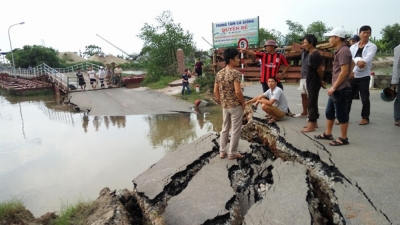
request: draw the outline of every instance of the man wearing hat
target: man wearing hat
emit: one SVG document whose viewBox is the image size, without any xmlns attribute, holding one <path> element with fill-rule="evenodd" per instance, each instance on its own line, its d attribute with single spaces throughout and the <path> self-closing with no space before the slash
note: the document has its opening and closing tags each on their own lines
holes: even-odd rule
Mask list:
<svg viewBox="0 0 400 225">
<path fill-rule="evenodd" d="M 351 46 L 350 49 L 355 65 L 350 81 L 352 89 L 352 97 L 359 92 L 360 94 L 362 104 L 361 119 L 358 125 L 366 125 L 369 123 L 370 109 L 370 100 L 369 98 L 370 94 L 369 90 L 370 76 L 372 65 L 372 61 L 375 56 L 377 50 L 377 46 L 373 43 L 369 41 L 369 38 L 372 30 L 370 26 L 366 25 L 361 27 L 359 32 L 360 40 L 359 42 Z M 351 110 L 352 99 L 354 98 L 349 98 L 348 109 L 349 114 Z"/>
<path fill-rule="evenodd" d="M 116 81 L 119 87 L 121 86 L 121 82 L 122 68 L 121 69 L 119 65 L 115 65 L 114 73 Z"/>
<path fill-rule="evenodd" d="M 283 54 L 276 52 L 276 49 L 278 46 L 274 40 L 267 40 L 264 45 L 266 52 L 255 52 L 251 50 L 245 49 L 240 49 L 240 51 L 246 54 L 257 57 L 257 58 L 261 59 L 261 72 L 260 83 L 262 84 L 263 92 L 265 92 L 269 89 L 268 84 L 268 79 L 271 77 L 276 77 L 278 82 L 277 86 L 283 90 L 283 87 L 280 81 L 281 77 L 282 79 L 290 66 L 287 60 Z M 283 63 L 284 66 L 282 72 L 278 72 Z"/>
<path fill-rule="evenodd" d="M 339 146 L 349 144 L 347 135 L 349 116 L 346 106 L 352 92 L 349 77 L 354 64 L 350 50 L 346 45 L 346 33 L 343 28 L 337 27 L 323 36 L 329 36 L 329 45 L 335 49 L 333 65 L 332 86 L 328 91 L 329 96 L 325 112 L 326 116 L 326 129 L 323 134 L 313 136 L 317 139 L 333 140 L 329 144 L 332 146 Z M 334 140 L 332 134 L 332 129 L 334 124 L 335 116 L 339 120 L 341 134 L 338 139 Z"/>
<path fill-rule="evenodd" d="M 399 91 L 400 89 L 400 45 L 398 45 L 398 46 L 394 48 L 394 54 L 393 71 L 391 85 L 392 88 L 396 90 L 396 85 L 397 87 L 397 91 Z M 398 96 L 397 96 L 394 102 L 394 116 L 395 124 L 396 126 L 400 126 L 400 97 Z"/>
<path fill-rule="evenodd" d="M 255 52 L 251 50 L 245 49 L 240 49 L 240 52 L 253 56 L 257 58 L 261 59 L 261 70 L 260 83 L 262 84 L 263 94 L 269 89 L 268 84 L 268 79 L 271 77 L 275 77 L 277 80 L 277 86 L 283 90 L 283 86 L 279 79 L 284 77 L 286 73 L 290 66 L 286 58 L 283 54 L 276 52 L 276 48 L 278 47 L 277 43 L 273 40 L 267 40 L 264 45 L 266 52 Z M 282 72 L 278 72 L 283 63 L 284 66 Z M 288 117 L 293 115 L 288 108 Z"/>
</svg>

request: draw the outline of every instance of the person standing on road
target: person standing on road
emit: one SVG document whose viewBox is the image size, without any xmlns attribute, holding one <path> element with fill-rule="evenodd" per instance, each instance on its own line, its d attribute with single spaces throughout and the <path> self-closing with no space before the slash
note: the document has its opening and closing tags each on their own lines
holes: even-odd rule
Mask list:
<svg viewBox="0 0 400 225">
<path fill-rule="evenodd" d="M 270 77 L 276 77 L 278 82 L 277 86 L 283 90 L 283 86 L 279 79 L 284 78 L 285 75 L 290 66 L 286 58 L 283 54 L 276 52 L 276 49 L 278 46 L 274 40 L 267 40 L 264 45 L 266 52 L 255 52 L 251 50 L 245 49 L 240 49 L 240 52 L 253 56 L 257 58 L 261 59 L 261 70 L 260 83 L 262 84 L 263 94 L 269 89 L 268 85 L 268 81 Z M 292 116 L 292 114 L 288 108 L 287 116 Z M 283 68 L 281 73 L 279 70 L 283 63 Z"/>
<path fill-rule="evenodd" d="M 91 66 L 88 69 L 87 73 L 90 80 L 90 84 L 91 84 L 93 90 L 95 90 L 97 86 L 97 82 L 98 83 L 96 78 L 96 74 L 94 70 L 93 70 Z M 95 86 L 94 84 L 95 82 Z"/>
<path fill-rule="evenodd" d="M 103 66 L 100 66 L 99 69 L 98 74 L 101 86 L 101 89 L 104 89 L 105 87 L 104 83 L 104 79 L 106 76 L 106 71 L 105 71 Z"/>
<path fill-rule="evenodd" d="M 393 71 L 391 85 L 393 89 L 397 90 L 397 92 L 400 90 L 400 45 L 398 45 L 398 46 L 394 48 L 394 54 Z M 399 93 L 397 93 L 397 97 L 396 98 L 394 102 L 394 116 L 395 124 L 396 126 L 400 126 L 400 100 Z"/>
<path fill-rule="evenodd" d="M 359 42 L 351 46 L 350 49 L 355 65 L 353 72 L 350 77 L 350 81 L 352 89 L 352 96 L 349 100 L 348 107 L 348 111 L 350 114 L 353 96 L 359 92 L 360 94 L 362 104 L 361 117 L 362 118 L 358 125 L 367 125 L 370 120 L 369 115 L 370 117 L 370 94 L 369 90 L 370 76 L 372 65 L 372 61 L 375 56 L 377 50 L 377 46 L 373 43 L 368 40 L 371 35 L 371 27 L 367 25 L 361 27 L 359 32 L 360 40 Z"/>
<path fill-rule="evenodd" d="M 350 43 L 350 45 L 353 45 L 360 41 L 360 37 L 356 34 L 354 35 L 349 39 Z M 359 90 L 353 97 L 353 99 L 360 99 Z M 338 122 L 337 125 L 339 124 Z"/>
<path fill-rule="evenodd" d="M 300 85 L 298 89 L 300 91 L 301 91 L 302 106 L 303 110 L 301 113 L 297 114 L 296 114 L 292 117 L 298 118 L 307 117 L 308 115 L 307 104 L 308 100 L 307 91 L 307 86 L 306 81 L 308 69 L 309 53 L 306 49 L 304 49 L 301 56 L 301 74 Z M 303 48 L 304 46 L 304 41 L 303 43 Z"/>
<path fill-rule="evenodd" d="M 118 85 L 118 87 L 121 87 L 121 82 L 122 68 L 121 69 L 119 65 L 115 65 L 114 74 L 116 81 Z"/>
<path fill-rule="evenodd" d="M 307 69 L 306 84 L 308 96 L 307 106 L 308 114 L 308 125 L 301 130 L 303 132 L 309 132 L 313 131 L 318 127 L 317 122 L 318 117 L 319 119 L 318 104 L 319 92 L 321 87 L 324 87 L 323 76 L 322 56 L 321 56 L 320 52 L 316 49 L 317 39 L 314 34 L 306 34 L 303 39 L 303 46 L 307 51 L 309 55 L 309 59 L 306 63 L 308 68 Z"/>
<path fill-rule="evenodd" d="M 326 129 L 323 134 L 313 136 L 317 139 L 333 140 L 330 144 L 332 146 L 340 146 L 349 144 L 347 135 L 349 116 L 347 109 L 348 98 L 351 98 L 351 86 L 349 80 L 350 73 L 354 64 L 351 53 L 345 42 L 346 34 L 345 30 L 343 28 L 337 27 L 323 36 L 329 36 L 329 45 L 335 49 L 333 65 L 332 86 L 328 91 L 328 96 L 329 96 L 326 108 Z M 334 123 L 335 115 L 340 123 L 341 136 L 338 139 L 334 140 L 332 134 L 332 130 Z"/>
<path fill-rule="evenodd" d="M 184 95 L 185 87 L 186 89 L 188 94 L 191 94 L 191 91 L 189 86 L 190 84 L 189 85 L 189 80 L 188 69 L 185 69 L 184 72 L 184 74 L 182 74 L 182 90 L 181 94 Z"/>
<path fill-rule="evenodd" d="M 86 82 L 84 81 L 84 77 L 82 73 L 81 74 L 81 69 L 79 68 L 78 67 L 76 75 L 78 78 L 78 82 L 82 92 L 86 91 Z"/>
<path fill-rule="evenodd" d="M 200 58 L 198 58 L 196 63 L 195 66 L 195 72 L 196 72 L 198 76 L 202 76 L 202 72 L 203 66 L 204 65 L 202 61 L 201 62 Z"/>
<path fill-rule="evenodd" d="M 111 84 L 111 80 L 113 75 L 113 71 L 111 69 L 109 65 L 107 65 L 106 76 L 106 83 L 108 88 L 109 88 Z"/>
<path fill-rule="evenodd" d="M 217 102 L 220 102 L 223 109 L 223 123 L 220 138 L 219 158 L 225 158 L 228 153 L 228 159 L 240 159 L 244 156 L 240 154 L 237 149 L 241 132 L 241 128 L 244 112 L 245 102 L 241 87 L 241 73 L 234 68 L 238 66 L 240 62 L 239 55 L 239 51 L 233 48 L 229 48 L 224 51 L 224 60 L 226 64 L 226 67 L 219 71 L 216 75 L 214 87 L 214 95 Z M 231 129 L 231 134 L 229 151 L 227 151 L 227 147 L 229 132 Z"/>
</svg>

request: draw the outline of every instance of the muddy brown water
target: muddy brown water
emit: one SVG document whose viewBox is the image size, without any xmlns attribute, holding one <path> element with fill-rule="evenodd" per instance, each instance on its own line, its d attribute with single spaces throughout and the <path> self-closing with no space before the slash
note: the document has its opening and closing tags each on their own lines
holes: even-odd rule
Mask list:
<svg viewBox="0 0 400 225">
<path fill-rule="evenodd" d="M 160 115 L 104 116 L 93 116 L 75 112 L 59 104 L 59 100 L 55 96 L 39 97 L 0 97 L 0 202 L 14 198 L 21 199 L 27 208 L 37 217 L 47 212 L 60 211 L 63 206 L 73 204 L 79 201 L 93 200 L 97 198 L 100 190 L 104 187 L 112 189 L 133 189 L 132 180 L 141 173 L 171 151 L 184 144 L 188 143 L 209 132 L 220 132 L 222 125 L 221 109 L 217 107 L 207 108 L 191 113 Z"/>
</svg>

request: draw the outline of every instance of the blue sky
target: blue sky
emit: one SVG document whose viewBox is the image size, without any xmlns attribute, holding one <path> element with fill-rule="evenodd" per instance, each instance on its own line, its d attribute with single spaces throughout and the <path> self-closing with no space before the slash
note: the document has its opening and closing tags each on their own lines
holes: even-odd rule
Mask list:
<svg viewBox="0 0 400 225">
<path fill-rule="evenodd" d="M 84 51 L 85 46 L 92 44 L 100 46 L 106 54 L 123 54 L 95 34 L 98 34 L 120 48 L 129 53 L 139 53 L 144 43 L 137 36 L 145 23 L 156 24 L 155 17 L 160 16 L 163 11 L 170 10 L 176 23 L 180 23 L 184 30 L 189 30 L 193 35 L 198 49 L 208 50 L 211 46 L 201 38 L 203 37 L 212 44 L 212 23 L 258 17 L 260 18 L 260 27 L 268 29 L 275 29 L 285 34 L 289 31 L 285 21 L 290 20 L 301 23 L 305 28 L 311 23 L 320 20 L 330 27 L 343 26 L 346 30 L 355 32 L 360 26 L 368 24 L 372 27 L 372 37 L 381 38 L 380 32 L 384 26 L 400 22 L 399 16 L 400 0 L 383 0 L 379 1 L 367 0 L 346 1 L 305 0 L 256 1 L 252 2 L 236 0 L 226 1 L 212 1 L 208 0 L 196 1 L 158 0 L 136 1 L 127 1 L 117 0 L 97 3 L 87 0 L 53 1 L 37 0 L 33 1 L 23 0 L 1 2 L 2 18 L 0 22 L 0 49 L 5 52 L 10 50 L 8 31 L 10 25 L 25 21 L 24 25 L 13 26 L 10 31 L 11 39 L 13 48 L 20 48 L 25 45 L 43 45 L 62 51 Z"/>
</svg>

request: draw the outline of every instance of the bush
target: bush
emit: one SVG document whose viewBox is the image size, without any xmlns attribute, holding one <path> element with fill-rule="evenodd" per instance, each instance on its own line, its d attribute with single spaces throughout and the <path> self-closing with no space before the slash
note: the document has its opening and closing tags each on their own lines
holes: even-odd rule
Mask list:
<svg viewBox="0 0 400 225">
<path fill-rule="evenodd" d="M 213 75 L 207 75 L 209 74 L 198 77 L 197 77 L 195 81 L 195 84 L 198 84 L 200 87 L 200 92 L 203 93 L 207 91 L 213 93 L 215 80 L 215 76 Z"/>
</svg>

